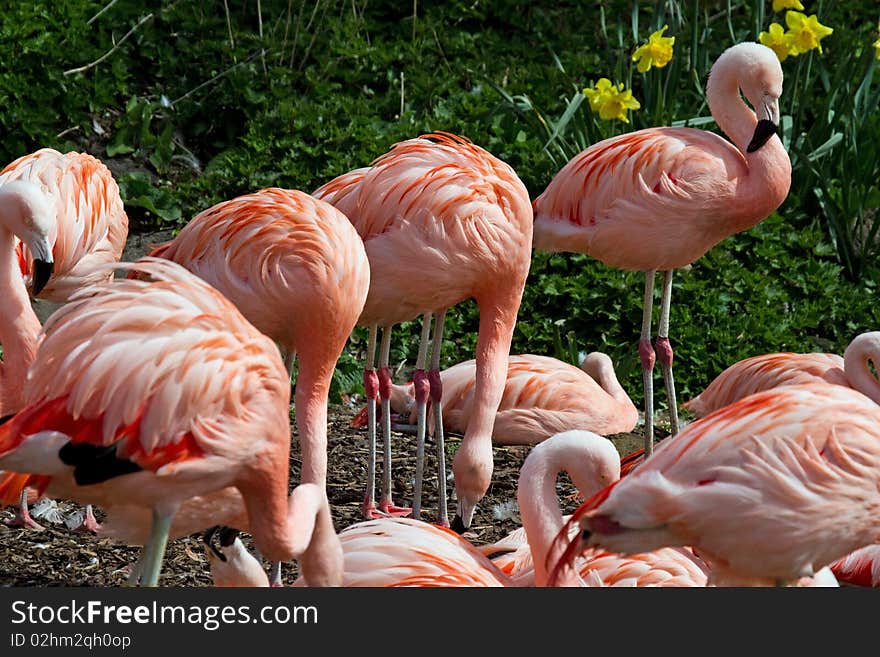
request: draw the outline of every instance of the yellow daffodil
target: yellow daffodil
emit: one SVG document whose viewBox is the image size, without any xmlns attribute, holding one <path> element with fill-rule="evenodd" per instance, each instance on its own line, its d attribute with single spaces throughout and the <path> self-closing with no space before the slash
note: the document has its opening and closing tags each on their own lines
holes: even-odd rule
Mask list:
<svg viewBox="0 0 880 657">
<path fill-rule="evenodd" d="M 833 33 L 833 29 L 820 24 L 815 14 L 808 17 L 804 14 L 796 11 L 788 11 L 785 18 L 790 32 L 792 44 L 792 54 L 799 54 L 807 52 L 813 49 L 817 49 L 822 52 L 820 40 Z"/>
<path fill-rule="evenodd" d="M 794 9 L 803 11 L 804 7 L 799 0 L 773 0 L 772 7 L 773 7 L 773 11 L 778 13 L 784 9 Z"/>
<path fill-rule="evenodd" d="M 875 58 L 879 60 L 880 60 L 880 38 L 878 38 L 873 44 L 873 46 L 875 50 Z M 878 21 L 878 31 L 880 31 L 880 21 Z"/>
<path fill-rule="evenodd" d="M 637 48 L 632 56 L 632 61 L 638 61 L 637 70 L 642 73 L 646 72 L 652 67 L 662 68 L 670 61 L 673 55 L 673 45 L 676 37 L 662 37 L 669 25 L 664 25 L 663 28 L 652 33 L 649 38 L 647 43 Z"/>
<path fill-rule="evenodd" d="M 781 24 L 777 23 L 772 23 L 766 32 L 759 33 L 759 42 L 772 49 L 776 54 L 780 62 L 785 61 L 789 55 L 797 55 L 793 50 L 791 34 L 785 32 Z"/>
<path fill-rule="evenodd" d="M 627 110 L 638 110 L 641 106 L 639 101 L 633 98 L 631 90 L 624 90 L 624 85 L 620 83 L 615 85 L 607 78 L 600 78 L 594 86 L 586 88 L 582 91 L 587 97 L 592 110 L 605 120 L 618 119 L 628 124 Z"/>
</svg>

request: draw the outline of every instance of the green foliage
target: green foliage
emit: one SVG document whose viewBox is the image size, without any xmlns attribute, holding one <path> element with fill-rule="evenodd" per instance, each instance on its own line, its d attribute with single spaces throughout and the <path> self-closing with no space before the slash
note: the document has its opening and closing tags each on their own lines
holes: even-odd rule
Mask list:
<svg viewBox="0 0 880 657">
<path fill-rule="evenodd" d="M 13 2 L 0 13 L 0 42 L 6 47 L 0 77 L 0 163 L 44 146 L 90 151 L 105 160 L 117 176 L 134 232 L 178 226 L 217 201 L 273 184 L 311 191 L 339 173 L 367 164 L 396 142 L 436 128 L 462 134 L 511 164 L 535 197 L 559 167 L 578 150 L 620 131 L 679 122 L 714 130 L 704 99 L 704 82 L 712 62 L 728 44 L 756 37 L 775 19 L 769 2 L 535 2 L 500 0 L 409 3 L 332 0 L 267 0 L 239 3 L 193 3 L 170 0 L 146 5 L 135 1 L 61 0 L 54 2 Z M 870 42 L 877 37 L 875 3 L 805 2 L 835 33 L 823 41 L 823 51 L 785 61 L 784 137 L 794 164 L 792 193 L 778 213 L 754 229 L 725 241 L 675 279 L 671 327 L 683 397 L 698 392 L 710 378 L 736 359 L 765 351 L 822 349 L 840 352 L 856 332 L 878 327 L 874 308 L 878 161 L 878 86 Z M 637 352 L 643 280 L 640 275 L 613 270 L 583 256 L 535 253 L 514 338 L 513 351 L 549 354 L 576 363 L 581 352 L 601 349 L 613 356 L 627 392 L 640 401 L 641 383 Z M 581 91 L 602 76 L 627 85 L 643 105 L 627 123 L 602 121 L 590 112 Z M 448 313 L 442 365 L 473 357 L 478 319 L 476 304 L 469 300 Z M 666 23 L 675 39 L 675 56 L 666 67 L 638 74 L 631 59 L 634 48 Z M 357 328 L 335 371 L 333 395 L 360 391 L 366 332 Z M 414 360 L 421 322 L 412 320 L 394 329 L 392 364 Z"/>
</svg>

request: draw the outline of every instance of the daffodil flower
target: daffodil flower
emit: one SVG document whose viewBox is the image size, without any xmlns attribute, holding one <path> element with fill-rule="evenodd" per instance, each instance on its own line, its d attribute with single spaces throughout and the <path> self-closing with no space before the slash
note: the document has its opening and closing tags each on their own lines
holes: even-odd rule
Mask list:
<svg viewBox="0 0 880 657">
<path fill-rule="evenodd" d="M 807 52 L 813 49 L 817 49 L 822 52 L 820 40 L 833 33 L 833 29 L 820 24 L 815 14 L 808 17 L 804 14 L 796 11 L 788 11 L 785 17 L 791 36 L 793 50 L 792 54 L 799 54 Z"/>
<path fill-rule="evenodd" d="M 791 34 L 785 32 L 781 24 L 777 23 L 772 23 L 766 32 L 759 33 L 759 42 L 772 49 L 777 56 L 780 62 L 785 61 L 789 55 L 796 55 L 793 49 Z"/>
<path fill-rule="evenodd" d="M 583 92 L 588 99 L 592 111 L 599 114 L 600 118 L 607 120 L 619 119 L 625 123 L 629 123 L 627 116 L 627 110 L 638 110 L 641 106 L 639 101 L 633 98 L 631 90 L 624 90 L 624 85 L 620 83 L 615 85 L 607 78 L 600 78 L 593 87 L 584 88 Z"/>
<path fill-rule="evenodd" d="M 773 11 L 777 13 L 782 11 L 784 9 L 794 9 L 803 11 L 804 7 L 799 0 L 773 0 L 772 7 L 773 7 Z"/>
<path fill-rule="evenodd" d="M 637 48 L 632 56 L 632 61 L 638 61 L 637 70 L 642 73 L 646 72 L 652 67 L 662 68 L 670 61 L 673 55 L 673 45 L 676 37 L 662 37 L 669 25 L 664 25 L 661 29 L 654 32 L 650 35 L 647 43 Z"/>
<path fill-rule="evenodd" d="M 880 61 L 880 38 L 878 38 L 873 44 L 873 46 L 875 50 L 875 58 Z M 880 31 L 880 21 L 878 21 L 878 31 Z"/>
</svg>

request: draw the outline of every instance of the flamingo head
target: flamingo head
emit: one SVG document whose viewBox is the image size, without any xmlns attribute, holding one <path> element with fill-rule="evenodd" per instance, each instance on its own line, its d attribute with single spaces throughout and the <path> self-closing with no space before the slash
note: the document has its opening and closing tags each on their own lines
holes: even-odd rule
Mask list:
<svg viewBox="0 0 880 657">
<path fill-rule="evenodd" d="M 32 296 L 39 295 L 51 276 L 54 266 L 52 239 L 56 213 L 53 203 L 38 185 L 24 180 L 14 180 L 3 184 L 0 188 L 0 225 L 4 225 L 26 245 L 33 258 L 34 266 L 30 284 Z"/>
<path fill-rule="evenodd" d="M 493 457 L 491 441 L 487 439 L 462 443 L 453 460 L 453 471 L 457 503 L 457 513 L 452 525 L 460 533 L 470 527 L 476 507 L 488 490 L 491 480 L 493 468 Z"/>
</svg>

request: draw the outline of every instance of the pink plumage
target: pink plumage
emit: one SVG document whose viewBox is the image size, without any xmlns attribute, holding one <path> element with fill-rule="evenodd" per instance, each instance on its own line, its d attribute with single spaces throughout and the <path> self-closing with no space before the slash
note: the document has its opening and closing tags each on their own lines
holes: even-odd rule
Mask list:
<svg viewBox="0 0 880 657">
<path fill-rule="evenodd" d="M 589 499 L 571 516 L 581 531 L 570 542 L 568 526 L 559 534 L 559 541 L 570 545 L 558 564 L 569 564 L 583 544 L 630 555 L 668 546 L 692 546 L 710 565 L 712 583 L 763 584 L 792 581 L 810 576 L 837 559 L 875 540 L 880 532 L 880 433 L 880 407 L 864 395 L 841 386 L 814 383 L 787 386 L 751 395 L 688 425 L 681 433 L 662 442 L 653 456 L 620 480 Z"/>
<path fill-rule="evenodd" d="M 832 562 L 830 568 L 839 581 L 843 583 L 857 586 L 880 587 L 880 545 L 872 544 L 858 549 L 851 553 Z"/>
<path fill-rule="evenodd" d="M 705 90 L 712 118 L 731 141 L 704 130 L 685 127 L 654 127 L 599 141 L 575 156 L 556 174 L 542 194 L 535 199 L 534 247 L 539 250 L 585 253 L 614 268 L 646 272 L 642 328 L 639 345 L 645 392 L 645 449 L 649 456 L 653 449 L 653 369 L 658 358 L 664 375 L 672 435 L 678 432 L 677 406 L 672 368 L 673 352 L 669 338 L 669 323 L 673 270 L 692 263 L 725 238 L 751 228 L 775 211 L 787 197 L 791 181 L 791 163 L 777 132 L 783 72 L 774 51 L 760 44 L 747 42 L 734 45 L 723 52 L 714 63 Z M 650 341 L 655 272 L 664 272 L 659 323 L 655 345 Z M 744 102 L 743 95 L 760 116 Z"/>
<path fill-rule="evenodd" d="M 880 332 L 866 332 L 855 337 L 847 347 L 843 356 L 826 353 L 796 353 L 784 352 L 759 355 L 742 360 L 728 367 L 715 378 L 704 391 L 683 405 L 699 418 L 753 393 L 786 385 L 814 382 L 845 386 L 858 390 L 880 404 L 880 384 L 870 370 L 870 363 L 880 362 Z"/>
<path fill-rule="evenodd" d="M 173 512 L 185 500 L 233 485 L 238 487 L 250 512 L 251 530 L 260 549 L 272 559 L 291 559 L 287 512 L 288 463 L 290 447 L 288 413 L 290 391 L 288 377 L 273 341 L 255 329 L 220 292 L 174 263 L 150 258 L 120 268 L 136 268 L 154 279 L 149 281 L 117 279 L 83 288 L 49 318 L 37 356 L 28 373 L 25 408 L 0 427 L 0 467 L 11 472 L 0 483 L 0 497 L 8 503 L 19 492 L 8 485 L 29 485 L 54 496 L 110 507 L 119 502 L 153 509 L 153 531 L 146 547 L 145 583 L 156 583 Z M 25 482 L 15 472 L 34 473 Z"/>
<path fill-rule="evenodd" d="M 176 261 L 224 294 L 255 327 L 281 345 L 291 365 L 294 357 L 298 359 L 295 403 L 297 428 L 303 451 L 302 481 L 324 484 L 326 477 L 327 403 L 334 368 L 364 306 L 370 280 L 369 265 L 363 243 L 347 218 L 335 207 L 298 190 L 270 188 L 219 203 L 195 216 L 174 239 L 154 249 L 150 255 Z"/>
<path fill-rule="evenodd" d="M 480 309 L 480 324 L 476 350 L 477 379 L 473 415 L 453 463 L 460 519 L 468 526 L 476 503 L 483 497 L 491 481 L 492 465 L 491 435 L 496 412 L 503 392 L 506 361 L 531 260 L 533 215 L 527 189 L 511 167 L 482 148 L 456 135 L 437 132 L 398 143 L 368 166 L 339 176 L 314 191 L 314 195 L 335 205 L 350 219 L 365 243 L 371 270 L 370 290 L 359 323 L 371 329 L 365 380 L 369 407 L 373 409 L 381 396 L 384 416 L 389 417 L 389 333 L 393 325 L 423 315 L 425 323 L 436 317 L 431 373 L 437 373 L 429 395 L 438 402 L 443 397 L 439 377 L 439 346 L 446 309 L 472 297 Z M 390 495 L 390 428 L 385 424 L 385 467 L 382 498 L 377 509 L 373 500 L 374 472 L 371 456 L 364 507 L 365 517 L 410 512 L 393 506 Z M 383 327 L 378 371 L 373 369 L 377 327 Z M 441 490 L 440 523 L 446 523 L 445 489 Z M 375 445 L 375 426 L 369 422 L 370 445 Z M 416 363 L 417 372 L 425 378 L 425 362 Z M 418 511 L 419 482 L 414 507 Z M 425 360 L 424 346 L 418 358 Z M 445 472 L 439 475 L 445 487 Z"/>
<path fill-rule="evenodd" d="M 507 378 L 495 420 L 492 438 L 494 445 L 529 445 L 537 443 L 557 433 L 573 429 L 582 429 L 605 435 L 631 431 L 637 423 L 638 411 L 619 383 L 610 358 L 605 354 L 594 352 L 584 359 L 580 368 L 551 357 L 528 354 L 509 356 Z M 468 360 L 440 371 L 444 391 L 443 408 L 443 422 L 446 429 L 461 434 L 467 431 L 474 404 L 475 360 Z M 404 385 L 394 385 L 391 396 L 391 409 L 414 422 L 415 402 L 412 382 Z M 366 425 L 366 408 L 355 419 L 354 426 Z"/>
</svg>

